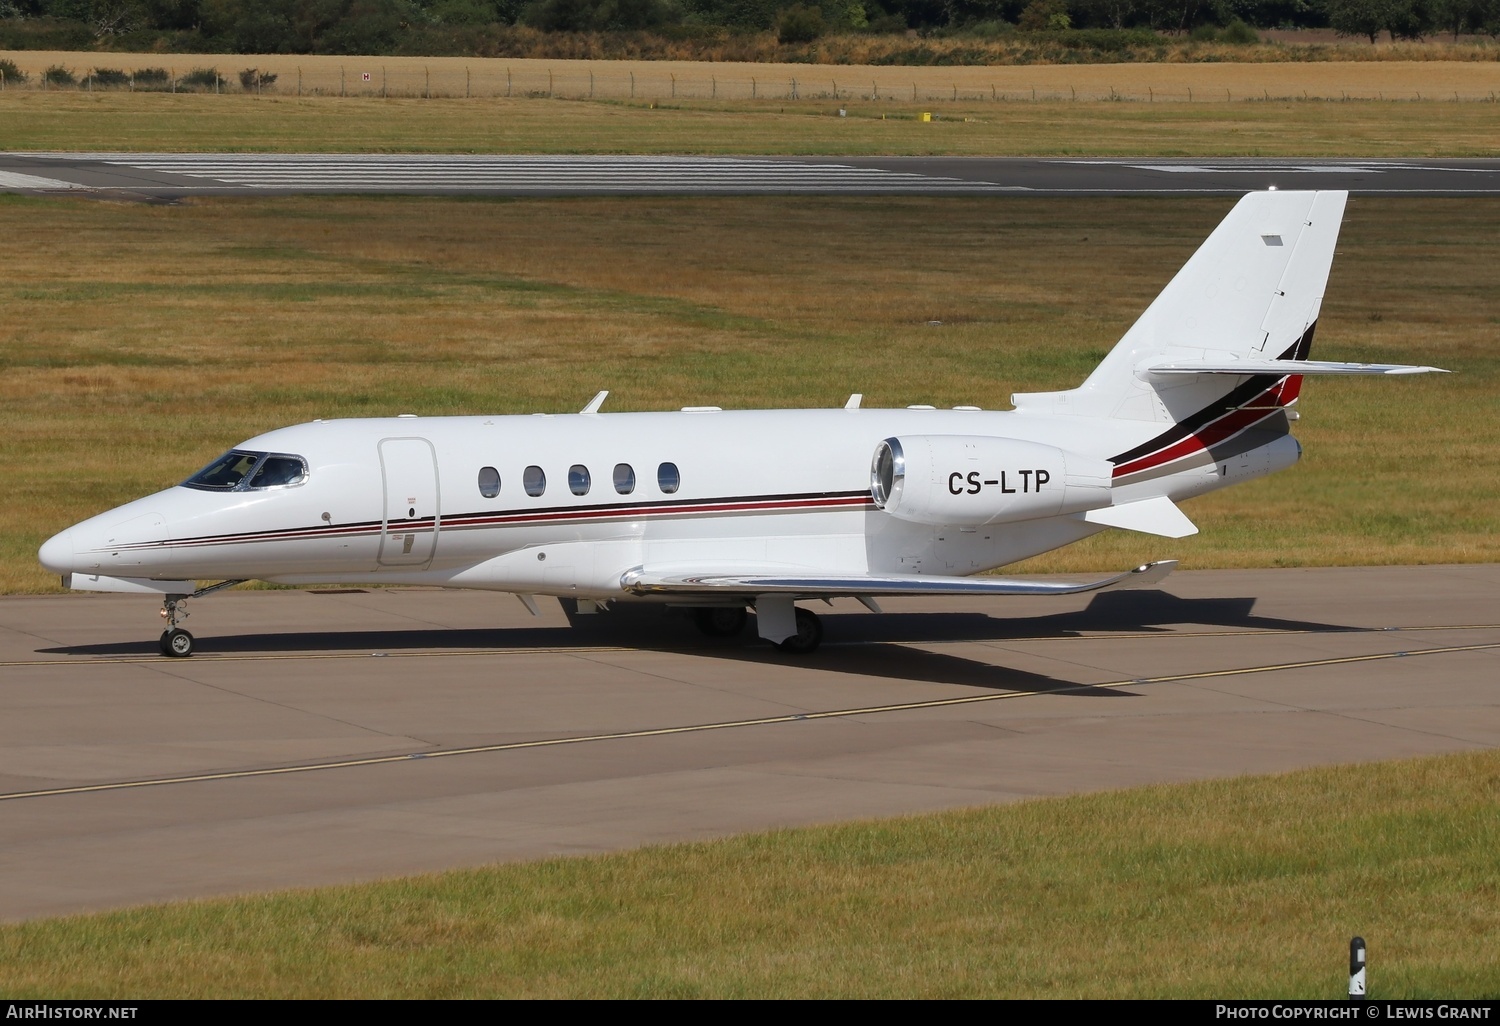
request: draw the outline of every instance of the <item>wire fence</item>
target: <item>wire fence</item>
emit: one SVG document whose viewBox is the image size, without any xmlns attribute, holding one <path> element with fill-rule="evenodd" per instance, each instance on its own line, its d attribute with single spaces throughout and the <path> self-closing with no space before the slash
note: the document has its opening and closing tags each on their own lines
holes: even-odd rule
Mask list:
<svg viewBox="0 0 1500 1026">
<path fill-rule="evenodd" d="M 513 98 L 586 99 L 667 103 L 675 101 L 874 102 L 901 104 L 1098 101 L 1186 103 L 1253 101 L 1423 101 L 1496 102 L 1500 88 L 1475 88 L 1472 83 L 1453 88 L 1399 88 L 1266 85 L 1260 87 L 1142 81 L 1146 68 L 1130 67 L 1119 84 L 1101 82 L 1096 72 L 1075 83 L 1059 82 L 1053 68 L 1040 84 L 1017 84 L 1017 68 L 988 69 L 980 67 L 944 69 L 806 67 L 735 65 L 656 66 L 642 61 L 623 68 L 616 62 L 567 61 L 551 67 L 535 60 L 508 64 L 492 60 L 468 66 L 449 58 L 432 64 L 384 63 L 377 59 L 334 64 L 325 59 L 306 65 L 277 60 L 265 67 L 183 66 L 161 65 L 73 70 L 63 67 L 21 69 L 22 77 L 0 73 L 0 90 L 110 92 L 201 93 L 245 96 L 352 97 L 398 99 Z"/>
</svg>

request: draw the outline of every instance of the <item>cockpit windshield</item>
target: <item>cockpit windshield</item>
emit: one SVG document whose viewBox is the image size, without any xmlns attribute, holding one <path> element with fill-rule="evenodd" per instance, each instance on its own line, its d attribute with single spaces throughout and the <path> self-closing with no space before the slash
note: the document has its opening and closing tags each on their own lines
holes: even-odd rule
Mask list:
<svg viewBox="0 0 1500 1026">
<path fill-rule="evenodd" d="M 301 484 L 307 477 L 306 461 L 300 456 L 231 450 L 182 483 L 185 487 L 213 491 L 244 491 Z"/>
<path fill-rule="evenodd" d="M 185 486 L 206 490 L 229 491 L 236 489 L 263 458 L 263 454 L 230 450 L 184 482 Z"/>
</svg>

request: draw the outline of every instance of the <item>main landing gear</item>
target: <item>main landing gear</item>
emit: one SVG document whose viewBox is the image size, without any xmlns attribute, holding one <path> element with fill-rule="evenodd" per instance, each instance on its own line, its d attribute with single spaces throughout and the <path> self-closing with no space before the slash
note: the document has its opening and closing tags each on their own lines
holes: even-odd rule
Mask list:
<svg viewBox="0 0 1500 1026">
<path fill-rule="evenodd" d="M 195 647 L 195 640 L 192 634 L 179 626 L 179 622 L 189 615 L 183 606 L 188 599 L 200 597 L 213 592 L 245 583 L 245 579 L 225 581 L 200 589 L 190 594 L 169 594 L 165 596 L 160 616 L 167 621 L 167 629 L 162 632 L 159 641 L 159 649 L 162 655 L 177 658 L 184 658 L 192 655 Z"/>
<path fill-rule="evenodd" d="M 799 607 L 794 610 L 797 633 L 778 643 L 777 647 L 782 651 L 790 654 L 799 655 L 809 654 L 818 648 L 823 638 L 823 630 L 820 619 L 817 615 L 808 610 Z"/>
<path fill-rule="evenodd" d="M 692 617 L 699 630 L 708 637 L 723 638 L 735 637 L 742 633 L 748 621 L 747 611 L 744 607 L 710 606 L 692 609 Z M 819 616 L 808 610 L 794 607 L 791 612 L 795 619 L 795 633 L 773 644 L 783 652 L 795 655 L 809 654 L 818 648 L 823 638 L 823 630 Z M 771 616 L 770 611 L 762 608 L 759 616 Z"/>
<path fill-rule="evenodd" d="M 701 607 L 693 610 L 693 618 L 699 630 L 708 637 L 728 638 L 738 636 L 744 629 L 748 621 L 748 615 L 744 607 Z"/>
</svg>

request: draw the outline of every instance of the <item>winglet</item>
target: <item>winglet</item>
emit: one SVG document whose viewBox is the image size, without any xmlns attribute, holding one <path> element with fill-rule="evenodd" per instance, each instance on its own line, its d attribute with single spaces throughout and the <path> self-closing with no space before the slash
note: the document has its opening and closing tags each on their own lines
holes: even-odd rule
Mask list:
<svg viewBox="0 0 1500 1026">
<path fill-rule="evenodd" d="M 863 393 L 851 393 L 843 408 L 847 410 L 859 409 L 863 398 Z"/>
<path fill-rule="evenodd" d="M 597 393 L 590 401 L 580 412 L 582 414 L 593 414 L 598 412 L 606 398 L 610 394 L 608 390 L 604 390 Z"/>
</svg>

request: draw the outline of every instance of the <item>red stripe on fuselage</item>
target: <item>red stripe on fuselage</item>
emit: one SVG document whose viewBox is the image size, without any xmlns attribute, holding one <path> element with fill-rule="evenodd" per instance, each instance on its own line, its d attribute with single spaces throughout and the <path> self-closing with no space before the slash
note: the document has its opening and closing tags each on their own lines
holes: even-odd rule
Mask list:
<svg viewBox="0 0 1500 1026">
<path fill-rule="evenodd" d="M 1158 467 L 1209 448 L 1270 415 L 1265 406 L 1284 407 L 1294 401 L 1300 388 L 1302 376 L 1296 375 L 1282 379 L 1247 403 L 1246 407 L 1229 411 L 1219 418 L 1205 425 L 1193 434 L 1157 451 L 1116 466 L 1112 476 L 1118 478 Z"/>
</svg>

